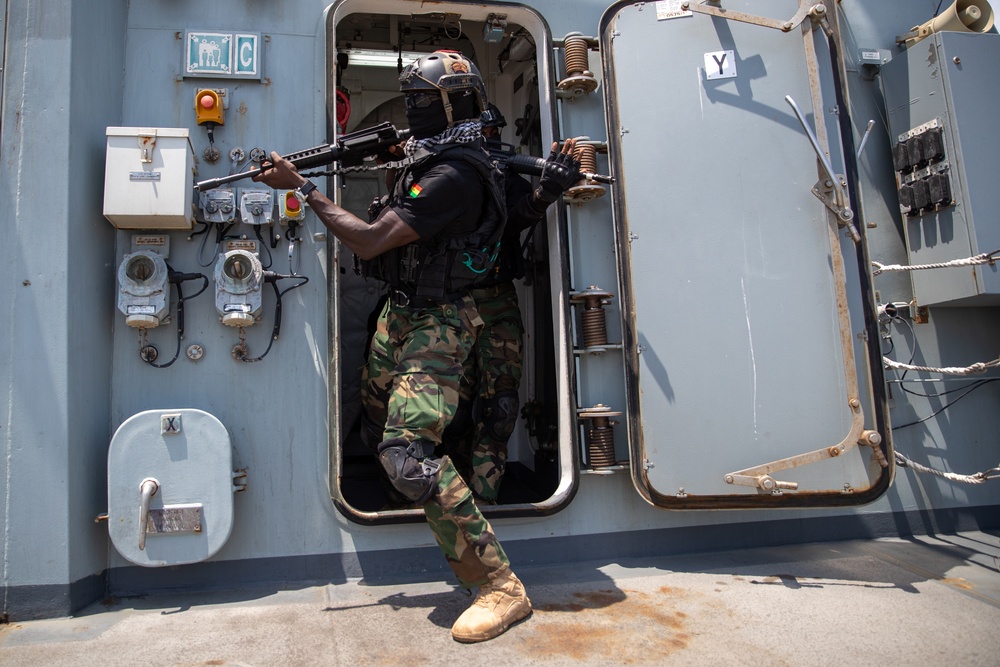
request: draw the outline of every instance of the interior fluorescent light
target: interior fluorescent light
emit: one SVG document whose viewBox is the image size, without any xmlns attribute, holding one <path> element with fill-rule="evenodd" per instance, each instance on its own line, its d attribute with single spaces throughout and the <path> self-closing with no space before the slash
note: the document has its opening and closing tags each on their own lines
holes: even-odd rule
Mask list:
<svg viewBox="0 0 1000 667">
<path fill-rule="evenodd" d="M 399 53 L 395 51 L 385 50 L 361 49 L 348 49 L 347 52 L 349 58 L 348 65 L 384 67 L 397 67 L 399 60 Z M 420 57 L 427 54 L 416 52 L 402 51 L 402 62 L 404 67 Z"/>
</svg>

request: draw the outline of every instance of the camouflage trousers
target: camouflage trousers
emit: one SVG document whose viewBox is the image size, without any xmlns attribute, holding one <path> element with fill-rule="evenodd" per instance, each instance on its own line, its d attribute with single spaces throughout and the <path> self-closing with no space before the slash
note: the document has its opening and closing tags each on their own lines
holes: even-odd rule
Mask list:
<svg viewBox="0 0 1000 667">
<path fill-rule="evenodd" d="M 464 365 L 459 390 L 461 403 L 472 407 L 473 423 L 461 433 L 451 429 L 446 434 L 446 450 L 456 462 L 476 497 L 491 502 L 497 502 L 501 480 L 506 468 L 508 441 L 516 424 L 519 405 L 519 392 L 522 374 L 522 351 L 524 331 L 515 287 L 510 281 L 492 288 L 472 291 L 483 324 L 475 344 Z"/>
<path fill-rule="evenodd" d="M 372 343 L 361 396 L 369 417 L 374 421 L 385 425 L 384 439 L 403 438 L 411 442 L 419 440 L 439 445 L 445 428 L 455 415 L 459 400 L 459 387 L 463 366 L 475 343 L 482 322 L 471 296 L 461 301 L 427 309 L 407 309 L 387 303 L 380 316 Z M 471 492 L 446 455 L 437 477 L 436 492 L 424 506 L 425 514 L 437 542 L 461 584 L 468 589 L 485 583 L 492 573 L 510 564 L 489 523 L 476 506 Z"/>
</svg>

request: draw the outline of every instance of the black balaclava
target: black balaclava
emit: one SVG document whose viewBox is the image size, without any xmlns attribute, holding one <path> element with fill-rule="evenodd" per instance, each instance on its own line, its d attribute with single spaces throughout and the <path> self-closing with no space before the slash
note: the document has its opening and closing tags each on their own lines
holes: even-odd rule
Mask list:
<svg viewBox="0 0 1000 667">
<path fill-rule="evenodd" d="M 407 108 L 406 114 L 412 136 L 417 139 L 423 139 L 435 136 L 448 128 L 448 121 L 444 108 L 443 100 L 439 97 L 426 107 L 413 109 Z M 465 91 L 448 96 L 452 106 L 452 115 L 453 123 L 477 117 L 475 98 L 471 92 Z"/>
<path fill-rule="evenodd" d="M 476 108 L 476 103 L 474 94 L 469 90 L 449 96 L 452 104 L 452 118 L 454 122 L 471 119 L 479 119 L 479 114 Z"/>
<path fill-rule="evenodd" d="M 426 107 L 413 109 L 407 108 L 406 115 L 412 136 L 417 139 L 423 139 L 432 137 L 444 131 L 447 126 L 447 120 L 442 99 L 438 98 Z"/>
</svg>

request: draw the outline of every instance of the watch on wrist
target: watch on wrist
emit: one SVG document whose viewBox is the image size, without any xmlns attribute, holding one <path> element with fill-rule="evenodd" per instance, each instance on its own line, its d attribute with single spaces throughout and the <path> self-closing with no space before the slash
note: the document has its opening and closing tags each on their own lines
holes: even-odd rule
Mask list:
<svg viewBox="0 0 1000 667">
<path fill-rule="evenodd" d="M 317 186 L 312 181 L 307 179 L 305 183 L 303 184 L 297 189 L 303 198 L 307 198 L 312 191 L 316 190 Z"/>
</svg>

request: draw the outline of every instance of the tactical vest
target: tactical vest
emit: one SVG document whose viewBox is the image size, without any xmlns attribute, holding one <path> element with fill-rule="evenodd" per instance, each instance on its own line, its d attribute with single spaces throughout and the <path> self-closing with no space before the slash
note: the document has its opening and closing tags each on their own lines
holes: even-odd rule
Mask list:
<svg viewBox="0 0 1000 667">
<path fill-rule="evenodd" d="M 480 148 L 461 144 L 447 144 L 417 151 L 414 161 L 406 167 L 396 180 L 388 205 L 402 201 L 415 181 L 415 173 L 424 171 L 436 162 L 461 160 L 475 168 L 489 194 L 485 199 L 479 225 L 471 234 L 456 239 L 444 239 L 437 235 L 430 239 L 417 241 L 388 251 L 372 259 L 358 261 L 361 275 L 381 280 L 411 296 L 436 300 L 456 298 L 490 278 L 497 260 L 506 217 L 501 174 Z"/>
</svg>

